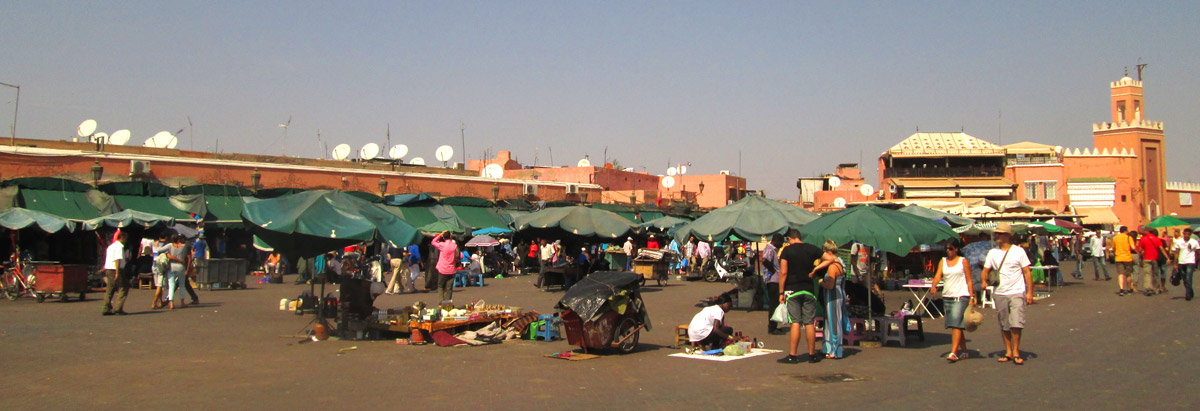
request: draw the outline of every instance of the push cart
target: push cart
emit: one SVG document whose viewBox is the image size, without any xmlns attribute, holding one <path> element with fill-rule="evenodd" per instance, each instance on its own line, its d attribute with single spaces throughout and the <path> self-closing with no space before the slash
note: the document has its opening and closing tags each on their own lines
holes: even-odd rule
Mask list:
<svg viewBox="0 0 1200 411">
<path fill-rule="evenodd" d="M 37 302 L 44 302 L 46 298 L 57 297 L 62 302 L 68 301 L 69 295 L 78 294 L 80 302 L 85 300 L 88 289 L 88 279 L 89 269 L 88 265 L 72 264 L 61 264 L 57 262 L 43 261 L 31 261 L 26 264 L 33 266 L 33 273 L 35 280 L 33 287 L 33 295 Z"/>
<path fill-rule="evenodd" d="M 196 282 L 203 288 L 212 289 L 214 285 L 224 284 L 231 289 L 241 288 L 245 288 L 245 280 L 246 276 L 249 271 L 248 265 L 248 261 L 244 259 L 197 259 L 194 266 L 196 270 Z"/>
<path fill-rule="evenodd" d="M 605 271 L 591 274 L 569 289 L 558 304 L 568 344 L 580 346 L 585 353 L 590 349 L 613 349 L 622 354 L 636 350 L 641 329 L 650 330 L 650 321 L 639 291 L 643 277 L 637 273 Z"/>
</svg>

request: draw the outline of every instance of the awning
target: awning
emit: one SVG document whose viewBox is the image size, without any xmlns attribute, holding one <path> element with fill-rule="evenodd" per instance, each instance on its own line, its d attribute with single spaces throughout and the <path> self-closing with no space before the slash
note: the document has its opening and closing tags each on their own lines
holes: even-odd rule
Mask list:
<svg viewBox="0 0 1200 411">
<path fill-rule="evenodd" d="M 1085 216 L 1082 219 L 1082 224 L 1089 225 L 1109 224 L 1114 225 L 1121 223 L 1113 211 L 1111 207 L 1076 207 L 1075 210 L 1077 214 Z"/>
<path fill-rule="evenodd" d="M 213 219 L 206 218 L 206 226 L 222 228 L 239 228 L 244 227 L 241 216 L 244 203 L 241 196 L 232 196 L 204 195 L 208 213 Z"/>
<path fill-rule="evenodd" d="M 129 209 L 146 213 L 170 217 L 180 220 L 192 220 L 189 214 L 173 206 L 168 197 L 135 196 L 131 195 L 114 195 L 113 197 L 122 209 Z"/>
<path fill-rule="evenodd" d="M 472 229 L 480 229 L 493 227 L 502 228 L 509 228 L 509 225 L 504 222 L 491 208 L 456 205 L 450 205 L 449 207 L 462 222 Z"/>
<path fill-rule="evenodd" d="M 19 192 L 24 204 L 24 208 L 47 213 L 72 220 L 86 220 L 100 217 L 101 213 L 92 205 L 85 192 L 32 189 L 21 189 Z"/>
<path fill-rule="evenodd" d="M 465 232 L 462 229 L 454 224 L 444 221 L 436 216 L 429 207 L 416 206 L 414 207 L 397 207 L 385 206 L 386 209 L 398 215 L 408 223 L 415 227 L 423 233 L 428 234 L 435 234 L 444 231 L 448 231 L 458 233 Z"/>
</svg>

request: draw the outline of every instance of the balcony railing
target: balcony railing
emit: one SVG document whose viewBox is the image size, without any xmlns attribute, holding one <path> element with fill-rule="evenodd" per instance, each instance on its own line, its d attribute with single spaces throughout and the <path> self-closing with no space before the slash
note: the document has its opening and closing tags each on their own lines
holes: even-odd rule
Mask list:
<svg viewBox="0 0 1200 411">
<path fill-rule="evenodd" d="M 884 178 L 903 178 L 907 177 L 916 178 L 942 178 L 965 177 L 1002 177 L 1004 173 L 1003 167 L 985 166 L 973 167 L 969 166 L 963 167 L 942 167 L 934 168 L 930 167 L 918 168 L 896 168 L 884 170 Z"/>
</svg>

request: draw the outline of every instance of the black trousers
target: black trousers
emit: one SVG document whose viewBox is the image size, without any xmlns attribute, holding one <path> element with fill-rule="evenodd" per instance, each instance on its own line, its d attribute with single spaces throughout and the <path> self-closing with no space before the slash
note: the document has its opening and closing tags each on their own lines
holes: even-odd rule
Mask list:
<svg viewBox="0 0 1200 411">
<path fill-rule="evenodd" d="M 128 270 L 105 270 L 105 275 L 107 279 L 107 286 L 105 296 L 105 302 L 103 308 L 103 312 L 123 311 L 123 306 L 130 289 L 132 278 L 128 273 Z M 115 303 L 115 311 L 114 308 L 114 301 Z"/>
<path fill-rule="evenodd" d="M 708 347 L 720 344 L 723 342 L 723 339 L 715 330 L 708 335 L 708 336 L 701 340 L 695 343 L 702 346 Z M 719 329 L 728 335 L 732 335 L 733 331 L 731 327 L 726 326 L 722 325 Z"/>
</svg>

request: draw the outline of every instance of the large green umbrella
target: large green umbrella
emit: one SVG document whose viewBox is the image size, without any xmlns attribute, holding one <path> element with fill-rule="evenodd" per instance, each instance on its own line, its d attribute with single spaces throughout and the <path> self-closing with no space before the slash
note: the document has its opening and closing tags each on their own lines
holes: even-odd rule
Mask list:
<svg viewBox="0 0 1200 411">
<path fill-rule="evenodd" d="M 419 241 L 420 235 L 416 228 L 371 202 L 338 190 L 314 190 L 246 204 L 241 216 L 247 229 L 277 251 L 287 254 L 307 258 L 353 244 L 380 238 L 399 248 Z"/>
<path fill-rule="evenodd" d="M 1157 218 L 1150 222 L 1146 227 L 1157 228 L 1161 228 L 1179 226 L 1190 226 L 1189 223 L 1173 216 L 1168 215 L 1164 215 Z"/>
<path fill-rule="evenodd" d="M 785 234 L 789 229 L 798 228 L 817 219 L 818 215 L 802 208 L 781 202 L 751 195 L 734 203 L 713 211 L 676 230 L 676 238 L 686 242 L 688 236 L 694 236 L 704 241 L 720 241 L 732 234 L 736 234 L 740 237 L 753 240 L 768 237 L 774 234 Z"/>
<path fill-rule="evenodd" d="M 119 212 L 87 220 L 82 223 L 85 230 L 95 230 L 100 227 L 104 226 L 113 227 L 126 227 L 134 225 L 145 227 L 150 227 L 159 225 L 168 226 L 174 226 L 176 219 L 171 217 L 137 211 L 131 209 L 127 209 Z"/>
<path fill-rule="evenodd" d="M 840 245 L 856 242 L 901 256 L 907 255 L 912 249 L 922 244 L 932 244 L 959 236 L 946 224 L 907 213 L 875 206 L 861 205 L 826 214 L 800 228 L 804 241 L 818 245 L 829 239 Z"/>
<path fill-rule="evenodd" d="M 519 217 L 515 223 L 516 230 L 520 232 L 549 237 L 570 236 L 576 236 L 591 239 L 610 240 L 619 238 L 632 232 L 636 227 L 633 223 L 617 214 L 609 211 L 580 206 L 549 208 Z"/>
<path fill-rule="evenodd" d="M 73 232 L 76 227 L 76 223 L 67 219 L 47 213 L 21 208 L 15 207 L 0 211 L 0 226 L 13 230 L 19 230 L 34 225 L 49 233 L 57 232 L 65 228 L 69 232 Z"/>
<path fill-rule="evenodd" d="M 666 216 L 657 218 L 638 225 L 639 231 L 646 232 L 666 232 L 680 225 L 687 224 L 687 220 L 669 216 Z"/>
<path fill-rule="evenodd" d="M 936 220 L 943 220 L 949 223 L 953 226 L 969 226 L 976 221 L 970 218 L 942 211 L 920 206 L 913 204 L 899 209 L 898 211 L 907 213 Z"/>
<path fill-rule="evenodd" d="M 1043 222 L 1035 221 L 1031 221 L 1026 225 L 1040 227 L 1050 234 L 1070 234 L 1071 230 L 1067 228 L 1052 224 Z"/>
</svg>

